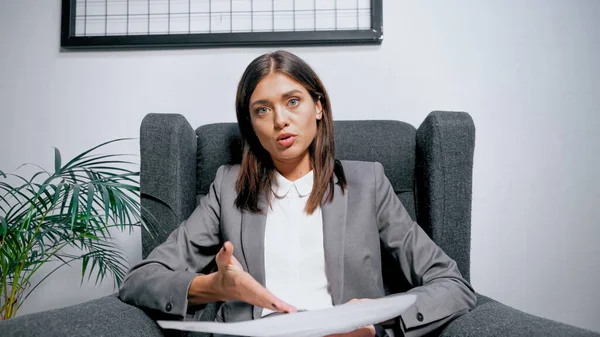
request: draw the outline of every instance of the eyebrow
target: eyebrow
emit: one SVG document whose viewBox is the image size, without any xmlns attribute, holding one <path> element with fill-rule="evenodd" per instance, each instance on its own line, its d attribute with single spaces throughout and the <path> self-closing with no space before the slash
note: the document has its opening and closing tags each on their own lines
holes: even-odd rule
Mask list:
<svg viewBox="0 0 600 337">
<path fill-rule="evenodd" d="M 295 94 L 301 94 L 303 93 L 299 90 L 295 89 L 293 90 L 292 90 L 283 94 L 282 93 L 282 98 L 286 98 L 291 96 Z M 265 99 L 260 99 L 262 100 L 257 100 L 253 102 L 250 106 L 251 107 L 258 104 L 265 104 L 269 102 L 269 101 Z"/>
</svg>

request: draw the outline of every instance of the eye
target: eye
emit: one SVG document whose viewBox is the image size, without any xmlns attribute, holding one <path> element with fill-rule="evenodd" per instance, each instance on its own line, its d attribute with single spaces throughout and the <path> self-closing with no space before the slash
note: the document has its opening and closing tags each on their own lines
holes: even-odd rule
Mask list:
<svg viewBox="0 0 600 337">
<path fill-rule="evenodd" d="M 259 115 L 263 115 L 267 113 L 268 112 L 268 108 L 266 107 L 261 107 L 256 110 L 256 113 Z"/>
<path fill-rule="evenodd" d="M 298 105 L 299 103 L 299 99 L 295 98 L 293 98 L 288 101 L 288 105 L 293 107 Z"/>
</svg>

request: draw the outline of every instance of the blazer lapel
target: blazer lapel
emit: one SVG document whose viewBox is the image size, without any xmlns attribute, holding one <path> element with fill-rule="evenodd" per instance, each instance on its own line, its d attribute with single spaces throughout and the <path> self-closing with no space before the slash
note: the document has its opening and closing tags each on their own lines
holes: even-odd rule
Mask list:
<svg viewBox="0 0 600 337">
<path fill-rule="evenodd" d="M 253 213 L 246 211 L 242 211 L 241 236 L 241 242 L 243 255 L 248 269 L 247 272 L 253 276 L 264 288 L 265 284 L 264 246 L 267 204 L 266 203 L 266 198 L 263 192 L 259 201 L 259 206 L 265 213 Z M 253 310 L 253 319 L 260 318 L 262 308 L 254 305 Z"/>
<path fill-rule="evenodd" d="M 328 203 L 323 202 L 321 205 L 323 224 L 323 229 L 324 245 L 326 273 L 329 284 L 333 302 L 334 305 L 342 304 L 343 296 L 344 268 L 344 249 L 347 207 L 347 190 L 343 195 L 341 188 L 337 183 L 337 178 L 334 176 L 334 198 L 332 202 Z"/>
</svg>

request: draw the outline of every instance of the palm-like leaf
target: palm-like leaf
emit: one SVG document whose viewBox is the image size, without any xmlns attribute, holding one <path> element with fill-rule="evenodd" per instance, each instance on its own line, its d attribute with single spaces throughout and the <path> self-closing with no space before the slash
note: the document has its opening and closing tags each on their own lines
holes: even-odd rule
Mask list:
<svg viewBox="0 0 600 337">
<path fill-rule="evenodd" d="M 120 285 L 127 269 L 124 257 L 112 241 L 110 230 L 115 227 L 122 231 L 140 226 L 152 234 L 151 223 L 141 217 L 140 192 L 137 180 L 140 172 L 127 169 L 135 164 L 119 159 L 124 155 L 101 155 L 92 153 L 100 147 L 125 139 L 119 139 L 104 143 L 82 153 L 63 165 L 60 151 L 55 148 L 54 173 L 50 173 L 42 168 L 29 179 L 13 174 L 0 173 L 0 315 L 6 319 L 13 316 L 30 293 L 53 272 L 75 260 L 82 260 L 82 283 L 87 273 L 88 279 L 96 275 L 95 283 L 102 282 L 108 275 L 112 276 L 115 287 Z M 60 264 L 32 288 L 30 282 L 32 276 L 42 266 L 49 261 L 56 261 Z M 64 247 L 76 247 L 83 251 L 80 255 L 64 253 Z M 12 185 L 5 181 L 9 177 L 15 178 L 19 183 Z"/>
</svg>

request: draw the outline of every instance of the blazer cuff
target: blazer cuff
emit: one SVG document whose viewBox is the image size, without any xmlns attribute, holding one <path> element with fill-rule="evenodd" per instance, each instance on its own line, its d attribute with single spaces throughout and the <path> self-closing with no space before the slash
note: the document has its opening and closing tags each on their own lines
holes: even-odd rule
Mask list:
<svg viewBox="0 0 600 337">
<path fill-rule="evenodd" d="M 426 317 L 422 310 L 419 309 L 417 305 L 412 305 L 407 311 L 400 315 L 400 323 L 402 331 L 416 327 L 430 322 L 439 318 L 432 319 L 432 317 Z"/>
<path fill-rule="evenodd" d="M 188 310 L 188 292 L 191 285 L 192 281 L 198 274 L 186 271 L 175 271 L 169 286 L 168 296 L 164 298 L 164 302 L 162 305 L 161 311 L 171 315 L 176 315 L 182 319 L 185 318 Z"/>
</svg>

